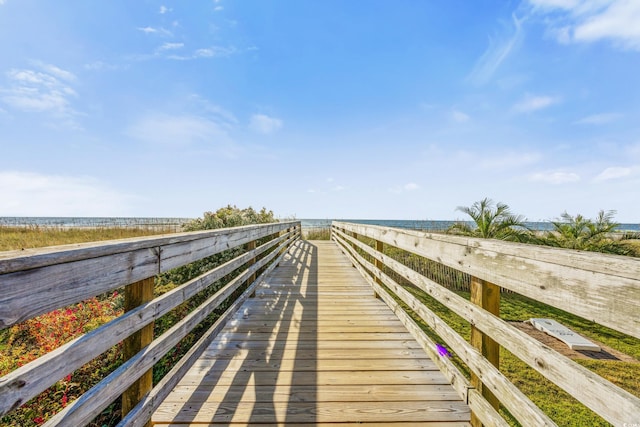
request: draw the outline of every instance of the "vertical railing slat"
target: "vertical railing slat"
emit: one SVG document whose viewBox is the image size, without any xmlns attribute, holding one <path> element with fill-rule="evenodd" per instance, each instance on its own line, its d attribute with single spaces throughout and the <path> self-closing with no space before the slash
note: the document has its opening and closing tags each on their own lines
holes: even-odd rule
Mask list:
<svg viewBox="0 0 640 427">
<path fill-rule="evenodd" d="M 153 293 L 155 278 L 151 277 L 146 279 L 136 282 L 125 287 L 125 312 L 130 311 L 149 301 L 153 300 Z M 153 382 L 152 369 L 150 369 L 127 390 L 122 396 L 122 415 L 123 417 L 153 388 Z M 123 347 L 123 354 L 124 360 L 128 360 L 153 341 L 154 322 L 152 322 L 124 340 Z M 146 425 L 150 426 L 150 422 Z"/>
<path fill-rule="evenodd" d="M 471 277 L 471 294 L 470 301 L 483 309 L 499 317 L 500 311 L 500 288 L 493 284 L 475 277 Z M 493 365 L 499 368 L 499 353 L 500 345 L 473 325 L 471 325 L 471 344 L 480 351 L 485 358 Z M 478 390 L 494 409 L 499 410 L 499 401 L 489 389 L 488 387 L 484 385 L 476 375 L 472 373 L 471 380 L 471 385 Z M 471 423 L 473 427 L 479 427 L 483 424 L 472 412 Z"/>
</svg>

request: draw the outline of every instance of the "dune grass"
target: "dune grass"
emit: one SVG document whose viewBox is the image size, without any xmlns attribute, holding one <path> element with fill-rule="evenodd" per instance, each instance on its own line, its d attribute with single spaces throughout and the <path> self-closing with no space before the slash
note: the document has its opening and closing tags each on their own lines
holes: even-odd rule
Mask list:
<svg viewBox="0 0 640 427">
<path fill-rule="evenodd" d="M 41 227 L 36 226 L 20 227 L 0 226 L 0 251 L 27 249 L 50 246 L 108 240 L 162 234 L 174 232 L 172 228 L 154 227 L 146 227 L 140 228 L 136 227 L 83 228 Z"/>
</svg>

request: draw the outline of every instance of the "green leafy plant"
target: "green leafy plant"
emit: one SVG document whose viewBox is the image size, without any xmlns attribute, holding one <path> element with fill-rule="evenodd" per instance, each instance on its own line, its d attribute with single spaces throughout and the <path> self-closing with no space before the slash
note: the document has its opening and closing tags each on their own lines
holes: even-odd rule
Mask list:
<svg viewBox="0 0 640 427">
<path fill-rule="evenodd" d="M 525 217 L 521 215 L 516 215 L 512 213 L 508 205 L 501 202 L 495 203 L 490 198 L 485 198 L 480 201 L 475 202 L 469 207 L 459 206 L 458 210 L 470 216 L 474 223 L 473 226 L 465 222 L 458 222 L 449 227 L 447 233 L 452 234 L 495 239 L 524 242 L 529 240 L 531 235 L 530 231 L 525 224 Z"/>
</svg>

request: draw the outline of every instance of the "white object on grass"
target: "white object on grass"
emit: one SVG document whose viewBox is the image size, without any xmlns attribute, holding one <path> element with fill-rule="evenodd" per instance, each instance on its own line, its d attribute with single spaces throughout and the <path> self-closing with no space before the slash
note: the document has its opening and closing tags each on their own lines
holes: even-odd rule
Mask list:
<svg viewBox="0 0 640 427">
<path fill-rule="evenodd" d="M 601 348 L 580 335 L 554 320 L 550 319 L 537 318 L 533 318 L 529 321 L 535 328 L 548 334 L 562 341 L 573 350 L 578 350 L 593 351 L 600 352 Z"/>
</svg>

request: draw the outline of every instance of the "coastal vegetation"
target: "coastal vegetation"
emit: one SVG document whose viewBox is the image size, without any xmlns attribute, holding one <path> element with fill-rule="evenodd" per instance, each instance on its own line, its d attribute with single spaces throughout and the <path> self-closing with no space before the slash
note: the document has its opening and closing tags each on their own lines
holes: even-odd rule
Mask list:
<svg viewBox="0 0 640 427">
<path fill-rule="evenodd" d="M 474 203 L 469 207 L 461 206 L 456 209 L 471 217 L 475 226 L 472 226 L 465 222 L 458 222 L 452 225 L 447 231 L 451 234 L 455 234 L 483 238 L 491 238 L 510 241 L 517 241 L 521 242 L 529 240 L 531 232 L 525 225 L 525 217 L 521 215 L 516 215 L 512 213 L 508 205 L 500 202 L 494 203 L 490 198 L 485 198 L 480 201 Z"/>
<path fill-rule="evenodd" d="M 595 219 L 587 218 L 580 214 L 572 215 L 566 212 L 562 213 L 559 219 L 551 222 L 552 229 L 548 231 L 535 231 L 526 227 L 526 217 L 512 213 L 508 205 L 500 202 L 494 203 L 490 198 L 485 198 L 467 207 L 458 207 L 457 210 L 467 214 L 472 220 L 472 224 L 465 222 L 457 222 L 447 229 L 447 234 L 462 235 L 473 237 L 488 238 L 550 246 L 569 249 L 590 251 L 631 256 L 640 256 L 639 233 L 616 233 L 620 224 L 614 221 L 616 210 L 599 211 Z"/>
<path fill-rule="evenodd" d="M 123 314 L 124 310 L 124 292 L 120 289 L 34 318 L 0 331 L 0 377 L 40 357 L 71 340 Z M 0 426 L 37 426 L 42 424 L 113 371 L 123 363 L 121 343 L 66 377 L 44 392 L 19 408 L 0 418 Z M 69 229 L 42 227 L 0 227 L 0 243 L 2 250 L 17 250 L 37 247 L 145 236 L 155 234 L 163 234 L 168 230 L 161 228 L 119 228 Z M 262 224 L 276 221 L 273 212 L 264 209 L 257 211 L 252 208 L 240 209 L 235 206 L 226 206 L 214 212 L 205 212 L 203 216 L 186 223 L 183 227 L 184 231 L 195 231 L 255 224 Z M 235 248 L 159 275 L 155 279 L 154 294 L 158 296 L 244 252 L 244 248 Z M 154 366 L 153 379 L 155 384 L 163 377 L 213 323 L 237 295 L 233 295 Z M 233 277 L 234 273 L 219 281 L 156 321 L 154 327 L 154 336 L 159 336 L 183 318 Z M 115 401 L 91 423 L 92 427 L 116 425 L 120 419 L 120 401 Z"/>
</svg>

